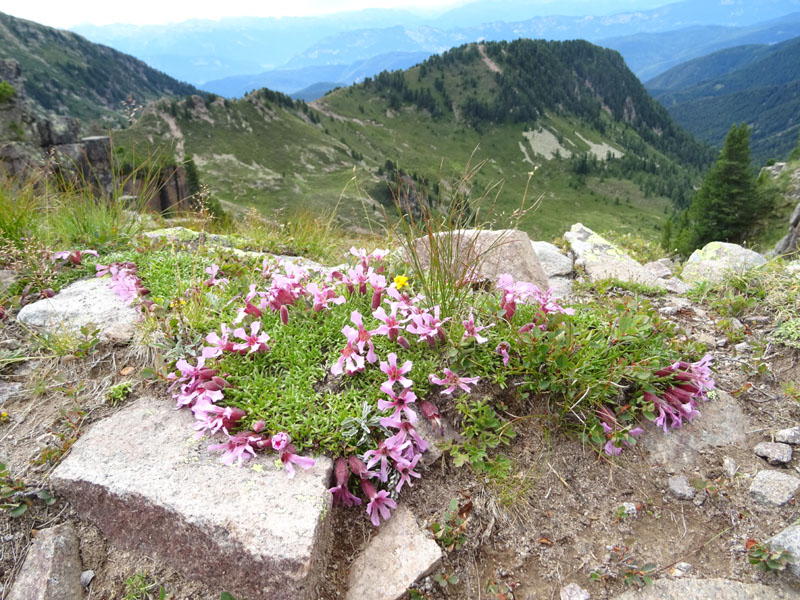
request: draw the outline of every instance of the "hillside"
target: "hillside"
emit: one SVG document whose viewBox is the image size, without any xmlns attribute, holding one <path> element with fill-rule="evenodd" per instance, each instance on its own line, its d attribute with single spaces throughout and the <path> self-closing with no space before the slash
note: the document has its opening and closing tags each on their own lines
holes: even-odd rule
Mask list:
<svg viewBox="0 0 800 600">
<path fill-rule="evenodd" d="M 797 120 L 800 108 L 800 37 L 772 46 L 746 46 L 719 52 L 676 68 L 647 83 L 651 92 L 670 112 L 678 122 L 700 138 L 719 146 L 733 123 L 746 122 L 752 127 L 751 146 L 754 158 L 763 161 L 771 157 L 785 158 L 794 146 L 800 126 Z"/>
<path fill-rule="evenodd" d="M 394 212 L 389 186 L 400 178 L 419 195 L 443 202 L 449 197 L 453 181 L 469 164 L 485 163 L 469 183 L 473 200 L 493 185 L 503 182 L 495 213 L 507 219 L 527 194 L 528 205 L 542 195 L 542 203 L 520 226 L 533 233 L 554 237 L 578 217 L 591 227 L 656 231 L 672 207 L 686 205 L 700 170 L 713 158 L 711 152 L 673 124 L 667 112 L 651 99 L 617 53 L 582 42 L 525 41 L 463 46 L 407 70 L 382 74 L 359 85 L 337 90 L 309 106 L 265 89 L 235 101 L 210 98 L 159 104 L 146 111 L 135 126 L 115 136 L 124 145 L 171 139 L 177 155 L 193 154 L 203 179 L 224 202 L 272 211 L 300 206 L 329 212 L 336 206 L 343 221 L 366 228 L 368 220 L 380 220 L 383 211 Z"/>
<path fill-rule="evenodd" d="M 0 59 L 9 58 L 17 60 L 22 67 L 26 95 L 37 112 L 77 117 L 85 122 L 106 119 L 108 124 L 125 121 L 122 102 L 132 98 L 139 104 L 167 95 L 184 95 L 198 92 L 193 86 L 180 82 L 132 57 L 107 47 L 93 43 L 73 33 L 48 27 L 0 13 Z"/>
</svg>

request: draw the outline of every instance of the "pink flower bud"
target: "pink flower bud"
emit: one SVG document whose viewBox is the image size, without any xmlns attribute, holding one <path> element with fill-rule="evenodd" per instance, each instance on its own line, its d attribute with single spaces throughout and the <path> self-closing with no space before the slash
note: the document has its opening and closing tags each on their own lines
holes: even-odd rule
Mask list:
<svg viewBox="0 0 800 600">
<path fill-rule="evenodd" d="M 347 465 L 347 461 L 342 457 L 341 457 L 336 460 L 334 471 L 336 483 L 339 487 L 340 486 L 344 485 L 349 477 L 350 473 Z"/>
<path fill-rule="evenodd" d="M 382 293 L 382 292 L 377 290 L 373 293 L 371 306 L 372 310 L 376 310 L 380 306 Z"/>
<path fill-rule="evenodd" d="M 272 436 L 271 441 L 272 446 L 274 450 L 279 452 L 285 449 L 290 442 L 290 438 L 288 434 L 284 432 L 279 432 Z"/>
<path fill-rule="evenodd" d="M 362 490 L 367 497 L 371 500 L 375 498 L 377 494 L 375 487 L 366 479 L 362 479 L 361 484 Z"/>
<path fill-rule="evenodd" d="M 285 325 L 288 323 L 289 317 L 288 309 L 287 309 L 286 305 L 282 305 L 280 308 L 280 318 L 281 322 Z"/>
<path fill-rule="evenodd" d="M 48 288 L 40 292 L 40 297 L 43 298 L 52 298 L 55 294 L 55 292 L 50 288 Z"/>
<path fill-rule="evenodd" d="M 410 344 L 407 339 L 403 336 L 399 336 L 397 339 L 398 344 L 402 347 L 406 349 L 410 349 Z"/>
<path fill-rule="evenodd" d="M 350 455 L 348 458 L 348 463 L 351 471 L 358 477 L 363 480 L 371 476 L 368 471 L 366 465 L 355 455 Z"/>
<path fill-rule="evenodd" d="M 251 428 L 253 432 L 259 433 L 265 428 L 266 424 L 265 420 L 261 419 L 253 424 Z"/>
</svg>

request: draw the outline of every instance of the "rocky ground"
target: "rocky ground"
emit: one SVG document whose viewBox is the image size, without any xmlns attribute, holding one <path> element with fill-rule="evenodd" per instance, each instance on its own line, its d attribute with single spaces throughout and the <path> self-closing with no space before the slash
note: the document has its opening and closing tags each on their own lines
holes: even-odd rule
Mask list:
<svg viewBox="0 0 800 600">
<path fill-rule="evenodd" d="M 663 316 L 679 323 L 685 336 L 707 343 L 715 358 L 717 393 L 692 424 L 666 435 L 650 424 L 635 447 L 611 459 L 557 428 L 544 405 L 510 407 L 518 435 L 508 451 L 520 475 L 501 488 L 442 457 L 428 461 L 424 475 L 387 524 L 375 530 L 361 511 L 330 506 L 331 465 L 325 461 L 290 482 L 266 458 L 245 469 L 228 469 L 190 443 L 173 436 L 159 437 L 184 416 L 171 410 L 172 401 L 162 384 L 136 383 L 131 396 L 117 402 L 106 394 L 113 385 L 136 378 L 148 356 L 111 337 L 85 358 L 38 359 L 31 355 L 30 327 L 9 319 L 0 331 L 0 348 L 21 351 L 26 360 L 0 366 L 0 458 L 14 477 L 24 480 L 11 499 L 31 501 L 28 510 L 18 518 L 0 510 L 2 598 L 160 598 L 216 600 L 224 590 L 250 598 L 400 598 L 411 585 L 415 598 L 565 599 L 592 598 L 800 598 L 800 530 L 796 500 L 800 487 L 800 408 L 798 392 L 785 384 L 800 382 L 798 351 L 766 344 L 767 315 L 753 315 L 739 323 L 747 344 L 730 344 L 711 309 L 672 292 L 654 300 Z M 747 548 L 779 534 L 778 546 L 792 550 L 799 561 L 780 573 L 749 564 Z M 636 269 L 594 239 L 593 252 L 574 256 L 588 278 L 597 264 L 608 266 L 612 258 Z M 36 596 L 29 590 L 47 580 L 48 572 L 73 581 L 81 574 L 84 587 L 61 585 L 62 596 Z M 441 545 L 432 540 L 431 525 L 446 524 L 450 534 Z M 570 280 L 572 271 L 557 274 L 542 260 L 546 274 Z M 594 236 L 575 229 L 576 246 Z M 50 490 L 56 502 L 38 497 L 40 490 Z M 271 581 L 268 593 L 257 582 Z M 646 283 L 661 285 L 652 273 Z M 631 294 L 620 287 L 610 293 Z"/>
</svg>

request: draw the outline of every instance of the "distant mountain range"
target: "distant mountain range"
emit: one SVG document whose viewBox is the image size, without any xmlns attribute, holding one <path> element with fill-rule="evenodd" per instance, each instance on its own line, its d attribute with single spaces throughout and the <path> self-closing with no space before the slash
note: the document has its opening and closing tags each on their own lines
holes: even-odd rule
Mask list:
<svg viewBox="0 0 800 600">
<path fill-rule="evenodd" d="M 534 5 L 507 1 L 481 0 L 434 17 L 425 17 L 405 11 L 371 10 L 314 17 L 271 19 L 223 19 L 218 21 L 192 21 L 162 26 L 80 26 L 72 29 L 92 40 L 134 55 L 172 75 L 208 89 L 246 89 L 229 78 L 244 75 L 254 81 L 270 81 L 276 89 L 291 93 L 318 82 L 348 84 L 350 80 L 326 76 L 311 83 L 306 67 L 354 65 L 370 60 L 375 73 L 393 68 L 391 58 L 385 63 L 380 57 L 392 57 L 400 53 L 433 54 L 475 40 L 511 40 L 523 37 L 539 39 L 585 39 L 620 50 L 639 78 L 649 78 L 680 62 L 729 45 L 782 41 L 797 34 L 776 38 L 721 42 L 715 47 L 706 47 L 702 41 L 708 36 L 736 36 L 734 29 L 744 28 L 800 10 L 800 0 L 689 0 L 656 7 L 657 0 L 644 3 L 650 8 L 608 14 L 607 10 L 621 2 L 597 1 L 592 16 L 580 13 L 586 3 L 564 2 Z M 677 36 L 684 40 L 676 50 L 669 36 L 654 41 L 630 38 L 639 34 L 656 34 L 674 30 L 685 30 Z M 720 31 L 707 29 L 685 32 L 686 28 L 716 26 Z M 653 61 L 654 47 L 669 47 Z M 282 70 L 270 80 L 265 72 Z M 704 48 L 692 55 L 692 44 Z M 641 0 L 628 5 L 643 6 Z M 288 79 L 296 71 L 297 80 Z"/>
<path fill-rule="evenodd" d="M 732 124 L 744 122 L 751 126 L 751 150 L 755 159 L 763 161 L 771 157 L 784 159 L 795 146 L 800 132 L 800 37 L 773 45 L 746 45 L 722 50 L 677 66 L 647 82 L 646 87 L 669 111 L 676 121 L 700 138 L 719 147 Z"/>
<path fill-rule="evenodd" d="M 180 96 L 199 92 L 194 86 L 178 81 L 167 75 L 150 67 L 140 60 L 108 47 L 92 43 L 80 36 L 68 31 L 58 30 L 0 13 L 0 59 L 14 59 L 20 63 L 25 84 L 25 92 L 35 112 L 67 115 L 89 121 L 105 120 L 109 125 L 126 121 L 124 103 L 131 97 L 140 103 L 170 95 Z"/>
</svg>

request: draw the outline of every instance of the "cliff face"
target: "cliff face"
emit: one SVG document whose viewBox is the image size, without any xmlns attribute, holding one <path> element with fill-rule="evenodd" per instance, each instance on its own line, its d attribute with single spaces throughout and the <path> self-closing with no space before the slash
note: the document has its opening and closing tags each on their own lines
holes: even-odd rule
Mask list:
<svg viewBox="0 0 800 600">
<path fill-rule="evenodd" d="M 42 118 L 35 115 L 26 96 L 22 71 L 16 59 L 0 60 L 0 85 L 4 84 L 5 94 L 0 97 L 0 176 L 23 178 L 39 173 L 55 173 L 79 185 L 91 185 L 99 196 L 113 196 L 115 181 L 111 138 L 107 136 L 80 137 L 80 123 L 76 119 L 56 116 Z M 160 212 L 177 206 L 189 196 L 183 166 L 162 168 L 153 182 L 148 185 L 134 177 L 127 181 L 123 193 L 139 197 L 144 193 L 149 198 L 148 209 Z"/>
</svg>

